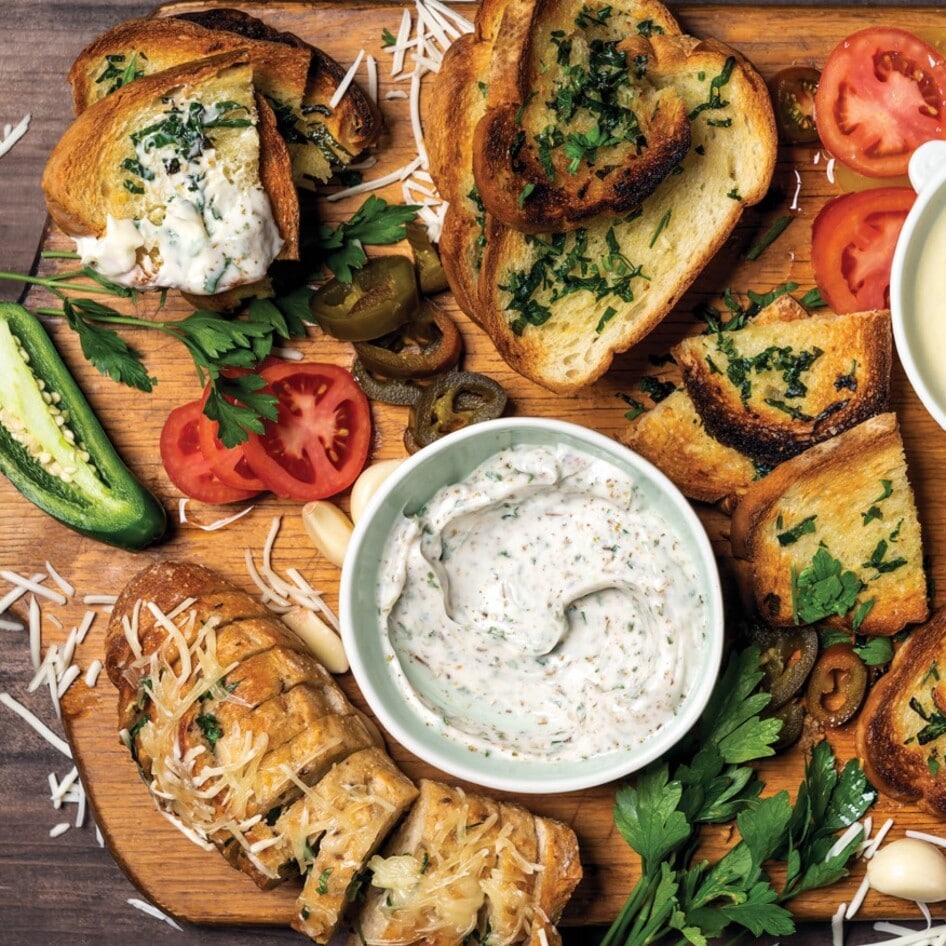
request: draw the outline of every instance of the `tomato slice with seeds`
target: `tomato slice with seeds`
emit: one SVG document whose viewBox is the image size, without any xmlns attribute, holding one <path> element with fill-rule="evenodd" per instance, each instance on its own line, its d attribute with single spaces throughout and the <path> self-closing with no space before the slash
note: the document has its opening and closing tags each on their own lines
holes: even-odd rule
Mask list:
<svg viewBox="0 0 946 946">
<path fill-rule="evenodd" d="M 922 142 L 946 137 L 946 61 L 936 49 L 908 31 L 891 27 L 873 27 L 852 34 L 834 49 L 826 61 L 815 98 L 815 113 L 818 132 L 824 145 L 838 161 L 867 176 L 888 177 L 905 174 L 911 154 Z"/>
<path fill-rule="evenodd" d="M 267 487 L 252 470 L 244 454 L 242 444 L 231 448 L 225 446 L 217 435 L 219 424 L 203 413 L 210 391 L 209 384 L 200 402 L 202 411 L 198 426 L 199 443 L 201 452 L 213 472 L 222 483 L 237 489 L 263 492 Z M 240 376 L 252 373 L 247 369 L 228 369 L 225 373 L 229 376 Z M 262 365 L 279 363 L 278 359 L 268 358 Z"/>
<path fill-rule="evenodd" d="M 186 496 L 202 502 L 220 504 L 244 501 L 256 495 L 260 490 L 236 488 L 225 483 L 218 478 L 201 452 L 199 434 L 199 424 L 202 413 L 203 401 L 199 400 L 181 406 L 171 411 L 166 420 L 160 438 L 160 452 L 165 469 L 174 485 Z"/>
<path fill-rule="evenodd" d="M 267 367 L 261 373 L 268 389 L 278 400 L 277 422 L 265 421 L 263 435 L 252 434 L 242 448 L 251 469 L 271 491 L 283 497 L 305 502 L 335 495 L 351 485 L 364 467 L 371 438 L 371 424 L 368 400 L 350 373 L 342 367 L 329 364 L 294 362 Z"/>
<path fill-rule="evenodd" d="M 812 230 L 812 264 L 815 280 L 822 296 L 836 313 L 848 313 L 889 307 L 890 270 L 897 240 L 907 215 L 916 197 L 911 188 L 888 188 L 872 189 L 844 195 L 828 202 L 815 219 Z"/>
<path fill-rule="evenodd" d="M 794 66 L 779 71 L 772 80 L 773 97 L 775 108 L 777 126 L 782 140 L 791 144 L 809 144 L 818 140 L 814 114 L 815 95 L 820 79 L 820 72 L 813 67 L 801 66 Z"/>
</svg>

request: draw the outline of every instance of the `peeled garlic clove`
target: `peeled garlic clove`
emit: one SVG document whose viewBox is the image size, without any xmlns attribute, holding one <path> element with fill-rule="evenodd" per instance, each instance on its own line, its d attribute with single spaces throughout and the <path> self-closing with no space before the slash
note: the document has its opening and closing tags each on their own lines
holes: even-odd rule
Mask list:
<svg viewBox="0 0 946 946">
<path fill-rule="evenodd" d="M 302 520 L 305 531 L 317 549 L 331 562 L 341 568 L 353 529 L 353 524 L 340 508 L 328 501 L 318 500 L 307 503 L 302 509 Z"/>
<path fill-rule="evenodd" d="M 930 903 L 946 900 L 946 858 L 935 845 L 918 839 L 902 838 L 883 846 L 868 863 L 867 876 L 871 887 L 879 892 L 904 899 Z"/>
<path fill-rule="evenodd" d="M 301 607 L 296 607 L 281 615 L 281 619 L 306 645 L 314 657 L 332 674 L 346 673 L 349 669 L 349 662 L 340 637 L 311 611 Z"/>
<path fill-rule="evenodd" d="M 373 464 L 365 469 L 360 475 L 353 486 L 351 494 L 351 516 L 354 523 L 358 522 L 365 508 L 380 486 L 396 468 L 403 463 L 403 459 L 390 459 Z"/>
</svg>

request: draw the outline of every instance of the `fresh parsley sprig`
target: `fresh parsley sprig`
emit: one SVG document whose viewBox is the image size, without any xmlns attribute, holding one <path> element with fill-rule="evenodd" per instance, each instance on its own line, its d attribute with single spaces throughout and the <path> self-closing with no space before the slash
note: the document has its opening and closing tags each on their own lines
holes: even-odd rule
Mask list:
<svg viewBox="0 0 946 946">
<path fill-rule="evenodd" d="M 234 320 L 202 309 L 180 320 L 144 319 L 124 314 L 98 300 L 70 295 L 75 292 L 102 294 L 116 298 L 135 299 L 135 291 L 116 285 L 87 267 L 46 277 L 33 277 L 1 272 L 0 277 L 45 287 L 61 301 L 61 309 L 50 307 L 36 309 L 38 314 L 64 318 L 79 338 L 82 353 L 101 374 L 138 390 L 150 392 L 157 380 L 146 371 L 141 355 L 110 326 L 131 327 L 158 331 L 182 343 L 191 355 L 201 386 L 210 385 L 205 412 L 219 423 L 219 435 L 225 446 L 234 446 L 247 439 L 248 432 L 263 432 L 262 420 L 276 418 L 276 402 L 274 396 L 260 392 L 264 382 L 255 375 L 229 377 L 227 369 L 252 367 L 265 358 L 279 341 L 304 335 L 310 291 L 306 286 L 272 300 L 256 300 L 250 303 L 246 315 Z M 92 285 L 74 282 L 81 277 L 92 281 Z"/>
<path fill-rule="evenodd" d="M 414 205 L 391 205 L 375 195 L 370 195 L 350 219 L 334 227 L 327 224 L 319 225 L 303 246 L 303 251 L 307 253 L 313 251 L 321 255 L 321 263 L 335 275 L 341 282 L 350 283 L 353 277 L 353 271 L 363 267 L 367 261 L 363 245 L 389 245 L 406 239 L 405 225 L 415 219 L 421 207 Z"/>
<path fill-rule="evenodd" d="M 614 814 L 617 829 L 641 858 L 642 874 L 601 946 L 644 946 L 674 934 L 679 942 L 703 946 L 734 923 L 755 935 L 787 936 L 795 930 L 791 914 L 782 904 L 800 893 L 835 882 L 846 874 L 846 865 L 862 840 L 858 834 L 841 851 L 832 852 L 837 832 L 860 818 L 876 798 L 857 761 L 849 762 L 839 776 L 830 745 L 824 741 L 814 748 L 793 806 L 786 791 L 760 800 L 762 784 L 748 762 L 771 755 L 782 723 L 761 716 L 771 697 L 757 689 L 762 677 L 757 646 L 734 654 L 720 679 L 696 733 L 684 751 L 690 758 L 672 768 L 665 760 L 648 766 L 637 778 L 635 785 L 622 787 L 617 793 Z M 735 820 L 741 840 L 716 862 L 694 861 L 701 825 Z M 785 864 L 785 882 L 777 890 L 766 870 L 773 859 Z"/>
</svg>

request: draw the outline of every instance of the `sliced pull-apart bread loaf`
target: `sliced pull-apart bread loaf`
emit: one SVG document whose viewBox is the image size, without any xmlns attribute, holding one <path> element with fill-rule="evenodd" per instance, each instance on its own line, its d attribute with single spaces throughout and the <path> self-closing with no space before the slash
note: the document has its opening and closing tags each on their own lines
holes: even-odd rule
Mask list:
<svg viewBox="0 0 946 946">
<path fill-rule="evenodd" d="M 683 158 L 691 144 L 687 105 L 671 85 L 658 86 L 647 76 L 653 50 L 646 36 L 656 32 L 680 32 L 661 6 L 618 3 L 597 7 L 558 0 L 509 0 L 502 20 L 500 45 L 494 51 L 489 72 L 486 111 L 476 128 L 472 152 L 475 175 L 484 206 L 498 221 L 517 230 L 534 233 L 571 229 L 598 215 L 618 216 L 637 208 Z"/>
<path fill-rule="evenodd" d="M 141 288 L 173 288 L 207 296 L 261 279 L 275 258 L 296 258 L 298 251 L 299 208 L 288 154 L 271 109 L 255 91 L 253 68 L 242 52 L 218 55 L 139 78 L 86 109 L 67 130 L 51 154 L 42 179 L 50 214 L 67 235 L 74 237 L 82 260 L 118 284 Z"/>
<path fill-rule="evenodd" d="M 870 782 L 886 795 L 900 801 L 911 802 L 940 820 L 946 819 L 946 610 L 935 613 L 927 624 L 913 631 L 898 651 L 888 672 L 873 685 L 859 717 L 856 733 L 857 751 Z"/>
<path fill-rule="evenodd" d="M 805 319 L 753 321 L 736 332 L 724 331 L 685 339 L 671 351 L 682 372 L 686 389 L 710 434 L 726 446 L 732 447 L 761 463 L 776 464 L 884 410 L 888 407 L 892 356 L 891 322 L 888 311 L 872 311 L 841 315 L 815 314 Z"/>
<path fill-rule="evenodd" d="M 479 320 L 506 361 L 514 370 L 553 391 L 570 394 L 600 378 L 615 355 L 637 343 L 666 315 L 728 237 L 746 205 L 759 201 L 768 189 L 776 156 L 776 136 L 770 99 L 762 78 L 736 52 L 714 41 L 654 33 L 645 73 L 656 88 L 672 87 L 685 102 L 691 125 L 691 148 L 684 159 L 638 210 L 620 218 L 596 217 L 576 231 L 527 235 L 489 220 L 479 282 Z"/>
<path fill-rule="evenodd" d="M 731 544 L 746 597 L 768 623 L 784 627 L 822 622 L 872 635 L 891 635 L 927 616 L 927 591 L 920 527 L 895 414 L 879 415 L 786 461 L 746 491 L 732 516 Z"/>
<path fill-rule="evenodd" d="M 377 744 L 375 732 L 301 641 L 264 607 L 208 569 L 193 564 L 168 562 L 149 566 L 132 579 L 117 600 L 106 636 L 106 671 L 119 691 L 118 716 L 122 737 L 162 813 L 192 841 L 221 855 L 265 890 L 298 876 L 304 881 L 291 923 L 315 942 L 327 945 L 352 909 L 360 943 L 441 943 L 459 946 L 472 933 L 496 945 L 560 943 L 555 925 L 581 875 L 575 834 L 566 825 L 533 816 L 524 809 L 434 783 L 422 783 L 420 792 Z M 360 909 L 354 906 L 369 879 L 372 887 Z"/>
<path fill-rule="evenodd" d="M 419 799 L 380 853 L 370 860 L 371 888 L 355 920 L 349 946 L 386 946 L 419 943 L 459 946 L 463 943 L 486 942 L 502 946 L 524 943 L 533 946 L 561 943 L 554 925 L 581 876 L 575 836 L 569 827 L 546 818 L 535 818 L 522 808 L 422 779 Z"/>
</svg>

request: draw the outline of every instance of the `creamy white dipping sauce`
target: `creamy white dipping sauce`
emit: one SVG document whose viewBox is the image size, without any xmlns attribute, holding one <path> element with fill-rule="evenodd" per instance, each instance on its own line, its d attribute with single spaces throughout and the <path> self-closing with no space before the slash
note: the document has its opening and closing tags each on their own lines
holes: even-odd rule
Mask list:
<svg viewBox="0 0 946 946">
<path fill-rule="evenodd" d="M 696 569 L 682 542 L 659 512 L 648 506 L 633 477 L 609 462 L 568 447 L 518 446 L 496 454 L 460 483 L 442 488 L 417 515 L 400 519 L 386 544 L 377 598 L 386 654 L 400 688 L 428 725 L 473 751 L 541 761 L 572 761 L 639 746 L 676 715 L 693 686 L 709 630 Z"/>
<path fill-rule="evenodd" d="M 209 137 L 190 154 L 182 154 L 180 141 L 169 141 L 151 134 L 134 143 L 132 169 L 124 172 L 126 183 L 145 192 L 149 211 L 142 219 L 117 219 L 109 214 L 104 236 L 75 238 L 81 261 L 115 282 L 132 288 L 172 287 L 197 294 L 211 294 L 262 278 L 283 244 L 268 197 L 262 185 L 229 180 Z M 168 110 L 187 116 L 195 105 L 200 126 L 211 126 L 219 117 L 216 105 L 203 106 L 187 99 L 176 99 L 168 103 Z M 255 118 L 239 131 L 241 141 L 231 144 L 234 154 L 257 154 L 259 149 Z M 244 109 L 231 111 L 246 116 Z"/>
<path fill-rule="evenodd" d="M 915 323 L 913 328 L 917 342 L 914 356 L 920 364 L 924 379 L 937 403 L 946 411 L 946 370 L 942 357 L 946 347 L 946 201 L 942 201 L 941 211 L 933 222 L 921 248 L 914 286 L 907 287 L 907 295 L 912 295 Z"/>
</svg>

